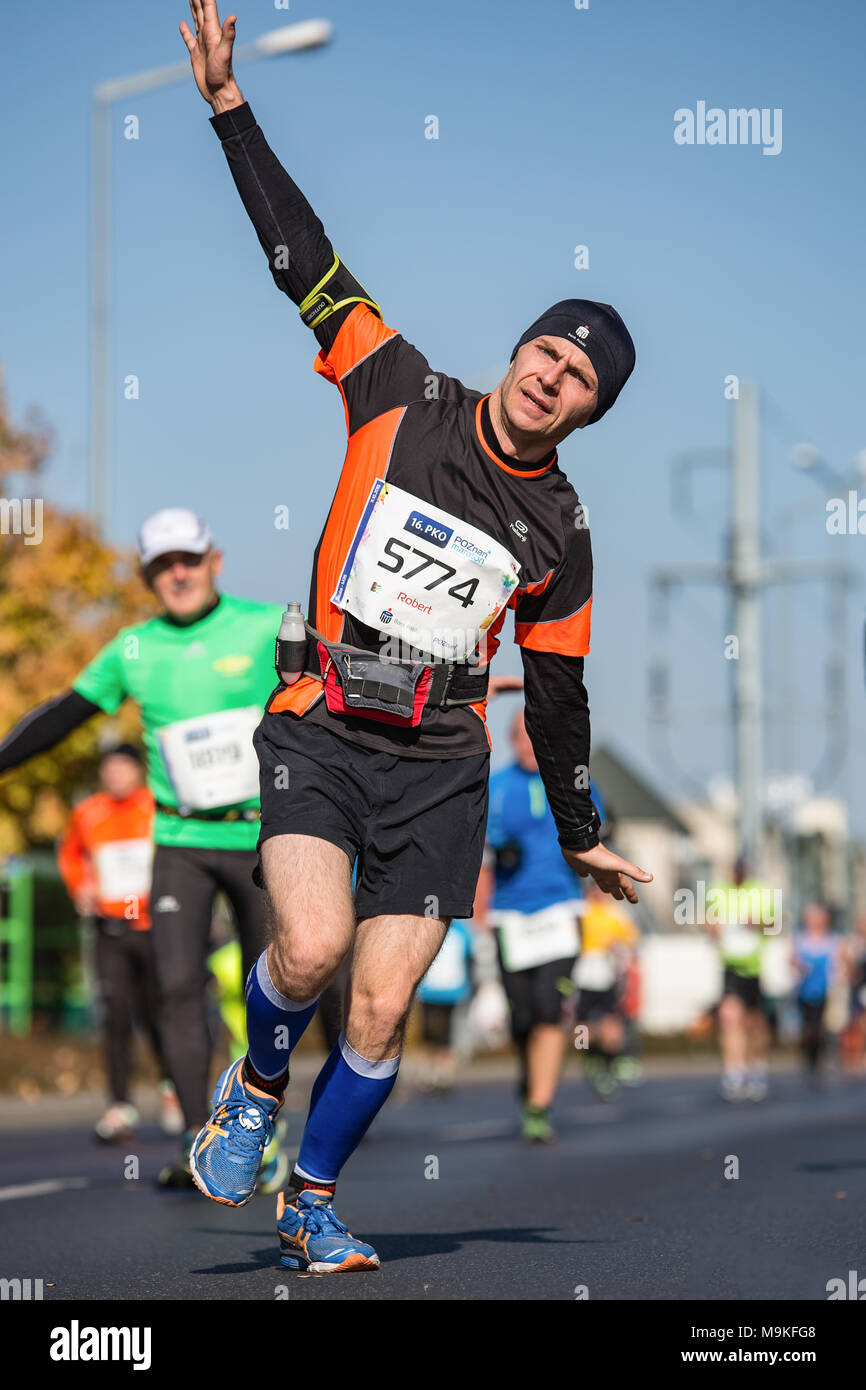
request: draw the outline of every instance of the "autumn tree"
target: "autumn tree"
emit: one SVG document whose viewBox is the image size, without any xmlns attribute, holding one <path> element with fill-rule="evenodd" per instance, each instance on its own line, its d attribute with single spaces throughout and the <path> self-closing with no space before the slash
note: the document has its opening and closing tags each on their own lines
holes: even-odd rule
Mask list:
<svg viewBox="0 0 866 1390">
<path fill-rule="evenodd" d="M 81 669 L 121 627 L 151 615 L 156 607 L 138 577 L 134 553 L 117 550 L 102 541 L 89 519 L 48 504 L 39 497 L 39 471 L 51 448 L 51 435 L 37 416 L 32 416 L 23 430 L 12 427 L 0 378 L 0 738 L 34 706 L 68 689 Z M 61 744 L 0 778 L 0 856 L 54 840 L 61 830 L 74 794 L 95 785 L 100 736 L 107 722 L 100 716 L 71 733 Z M 114 721 L 119 737 L 138 737 L 136 711 L 127 703 Z"/>
</svg>

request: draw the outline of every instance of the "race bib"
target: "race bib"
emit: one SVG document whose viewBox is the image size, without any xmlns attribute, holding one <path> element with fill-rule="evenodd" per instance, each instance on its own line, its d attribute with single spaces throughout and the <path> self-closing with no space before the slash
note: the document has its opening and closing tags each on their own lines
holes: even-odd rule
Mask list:
<svg viewBox="0 0 866 1390">
<path fill-rule="evenodd" d="M 581 989 L 593 991 L 607 991 L 617 982 L 617 968 L 615 963 L 607 953 L 602 951 L 593 951 L 580 955 L 573 976 L 574 983 Z"/>
<path fill-rule="evenodd" d="M 261 719 L 261 711 L 257 705 L 222 711 L 202 717 L 178 721 L 158 731 L 163 756 L 179 807 L 198 810 L 233 806 L 259 796 L 259 765 L 252 743 L 252 735 Z"/>
<path fill-rule="evenodd" d="M 576 921 L 576 904 L 560 903 L 532 914 L 509 911 L 497 913 L 503 961 L 506 971 L 511 972 L 530 968 L 557 960 L 569 960 L 576 955 L 578 948 L 578 935 Z"/>
<path fill-rule="evenodd" d="M 725 958 L 735 960 L 747 959 L 753 957 L 760 948 L 760 942 L 755 931 L 743 926 L 732 923 L 722 926 L 721 941 L 722 953 Z"/>
<path fill-rule="evenodd" d="M 457 661 L 471 659 L 483 632 L 495 621 L 517 586 L 520 565 L 504 547 L 477 528 L 379 478 L 373 486 L 330 602 L 376 630 L 392 632 L 398 640 L 442 660 Z"/>
<path fill-rule="evenodd" d="M 108 903 L 119 903 L 129 898 L 146 899 L 150 895 L 153 853 L 153 842 L 148 838 L 136 838 L 104 843 L 95 849 L 93 856 L 99 894 L 102 901 Z"/>
</svg>

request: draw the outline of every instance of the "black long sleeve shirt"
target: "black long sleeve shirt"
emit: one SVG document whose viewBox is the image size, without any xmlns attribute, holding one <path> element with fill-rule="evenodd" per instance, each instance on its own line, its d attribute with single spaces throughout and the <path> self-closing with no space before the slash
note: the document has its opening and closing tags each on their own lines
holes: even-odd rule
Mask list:
<svg viewBox="0 0 866 1390">
<path fill-rule="evenodd" d="M 588 647 L 592 565 L 589 538 L 576 494 L 557 466 L 555 451 L 539 463 L 525 464 L 503 452 L 491 426 L 486 396 L 431 368 L 425 357 L 364 305 L 349 304 L 313 329 L 321 350 L 315 369 L 340 386 L 346 412 L 349 447 L 341 481 L 316 553 L 309 608 L 311 622 L 330 639 L 372 646 L 376 627 L 329 606 L 335 576 L 366 497 L 364 489 L 377 473 L 409 493 L 471 523 L 510 548 L 520 561 L 520 585 L 511 600 L 525 673 L 526 724 L 563 847 L 594 814 L 588 787 L 590 724 L 582 661 Z M 210 119 L 277 286 L 298 306 L 331 269 L 335 252 L 319 218 L 267 143 L 247 103 Z M 484 728 L 473 709 L 427 710 L 417 730 L 383 729 L 362 719 L 330 717 L 304 678 L 269 704 L 270 710 L 286 709 L 335 726 L 345 738 L 418 757 L 459 757 L 481 746 Z M 342 294 L 372 298 L 351 275 L 342 271 Z M 381 456 L 369 463 L 369 428 L 381 430 Z M 488 655 L 494 651 L 504 611 L 486 634 Z"/>
<path fill-rule="evenodd" d="M 99 707 L 72 689 L 36 707 L 21 719 L 0 743 L 0 773 L 11 770 L 54 746 L 93 715 L 100 712 Z"/>
</svg>

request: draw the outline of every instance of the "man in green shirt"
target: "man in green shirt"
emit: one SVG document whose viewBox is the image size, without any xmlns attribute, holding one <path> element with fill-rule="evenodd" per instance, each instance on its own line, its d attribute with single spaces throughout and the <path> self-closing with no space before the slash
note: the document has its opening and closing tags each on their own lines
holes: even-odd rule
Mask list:
<svg viewBox="0 0 866 1390">
<path fill-rule="evenodd" d="M 273 655 L 281 608 L 220 594 L 215 586 L 223 564 L 207 526 L 190 511 L 169 508 L 147 519 L 139 534 L 142 577 L 164 608 L 158 616 L 121 630 L 84 669 L 68 691 L 25 716 L 0 745 L 0 773 L 51 747 L 95 713 L 114 714 L 127 697 L 139 704 L 147 756 L 148 784 L 157 803 L 151 908 L 160 997 L 160 1017 L 167 1062 L 179 1096 L 187 1129 L 181 1160 L 159 1175 L 166 1185 L 186 1185 L 189 1142 L 208 1117 L 210 1045 L 205 1006 L 206 958 L 215 892 L 224 891 L 234 909 L 246 975 L 266 945 L 265 896 L 252 882 L 259 826 L 259 769 L 251 738 L 274 682 Z"/>
</svg>

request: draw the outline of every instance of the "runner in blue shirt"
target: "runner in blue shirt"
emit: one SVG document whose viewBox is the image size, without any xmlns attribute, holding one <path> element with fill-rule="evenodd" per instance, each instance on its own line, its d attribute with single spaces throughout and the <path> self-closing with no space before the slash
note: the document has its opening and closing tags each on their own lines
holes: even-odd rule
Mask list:
<svg viewBox="0 0 866 1390">
<path fill-rule="evenodd" d="M 494 928 L 503 984 L 511 1010 L 511 1033 L 521 1061 L 520 1093 L 523 1103 L 523 1136 L 532 1142 L 550 1142 L 555 1136 L 550 1115 L 562 1064 L 565 1040 L 563 1005 L 573 991 L 571 976 L 578 949 L 579 880 L 562 857 L 555 825 L 521 710 L 516 716 L 510 734 L 516 762 L 491 776 L 486 855 L 475 903 L 475 919 L 482 927 Z"/>
<path fill-rule="evenodd" d="M 799 978 L 797 997 L 801 1018 L 801 1046 L 808 1074 L 818 1074 L 825 1043 L 824 1016 L 829 991 L 837 968 L 838 942 L 830 933 L 830 913 L 824 905 L 810 902 L 803 909 L 801 930 L 796 934 L 794 944 L 794 965 Z"/>
</svg>

